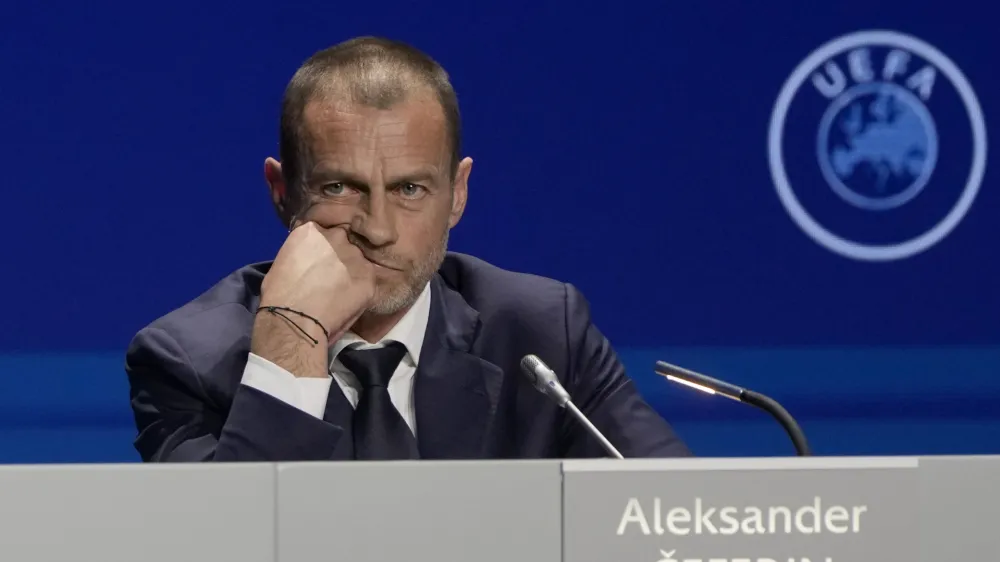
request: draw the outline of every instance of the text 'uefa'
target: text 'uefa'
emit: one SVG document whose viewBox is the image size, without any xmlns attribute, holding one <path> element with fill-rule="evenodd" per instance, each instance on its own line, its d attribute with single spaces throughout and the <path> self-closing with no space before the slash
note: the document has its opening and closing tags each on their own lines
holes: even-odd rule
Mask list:
<svg viewBox="0 0 1000 562">
<path fill-rule="evenodd" d="M 892 50 L 886 55 L 879 73 L 872 61 L 871 51 L 866 48 L 859 48 L 847 53 L 847 67 L 851 78 L 857 83 L 871 82 L 880 78 L 885 81 L 892 81 L 906 76 L 908 63 L 912 60 L 910 53 L 897 49 Z M 848 86 L 848 78 L 835 60 L 829 60 L 823 67 L 824 72 L 816 72 L 811 79 L 816 89 L 824 96 L 831 99 L 841 94 Z M 937 73 L 933 65 L 924 65 L 923 67 L 909 75 L 905 81 L 906 86 L 917 93 L 925 101 L 930 99 Z"/>
</svg>

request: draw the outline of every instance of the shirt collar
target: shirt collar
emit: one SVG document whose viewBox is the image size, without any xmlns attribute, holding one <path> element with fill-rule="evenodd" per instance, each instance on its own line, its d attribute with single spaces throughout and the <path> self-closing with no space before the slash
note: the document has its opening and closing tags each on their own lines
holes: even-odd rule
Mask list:
<svg viewBox="0 0 1000 562">
<path fill-rule="evenodd" d="M 384 344 L 391 341 L 402 343 L 407 350 L 407 354 L 403 360 L 408 362 L 415 368 L 418 364 L 421 350 L 427 326 L 429 316 L 431 296 L 430 283 L 427 283 L 415 302 L 406 313 L 377 344 L 370 344 L 351 331 L 347 332 L 330 347 L 330 358 L 331 368 L 338 354 L 347 347 L 360 342 L 362 348 L 371 347 L 379 347 Z"/>
</svg>

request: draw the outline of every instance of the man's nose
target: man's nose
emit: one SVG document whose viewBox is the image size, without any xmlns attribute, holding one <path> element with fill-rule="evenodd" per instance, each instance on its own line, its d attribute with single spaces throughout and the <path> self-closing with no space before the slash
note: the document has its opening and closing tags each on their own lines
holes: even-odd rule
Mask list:
<svg viewBox="0 0 1000 562">
<path fill-rule="evenodd" d="M 379 247 L 395 243 L 397 236 L 390 200 L 384 188 L 374 188 L 369 191 L 366 205 L 363 205 L 352 224 L 352 230 L 361 237 L 365 238 L 372 247 Z"/>
</svg>

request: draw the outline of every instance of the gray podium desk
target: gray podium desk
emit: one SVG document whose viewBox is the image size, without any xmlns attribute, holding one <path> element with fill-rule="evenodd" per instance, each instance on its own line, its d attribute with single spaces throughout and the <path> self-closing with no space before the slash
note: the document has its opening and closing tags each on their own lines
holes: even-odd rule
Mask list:
<svg viewBox="0 0 1000 562">
<path fill-rule="evenodd" d="M 94 560 L 104 562 L 302 562 L 320 560 L 439 562 L 597 562 L 909 562 L 1000 561 L 1000 486 L 1000 457 L 900 457 L 896 458 L 821 458 L 443 462 L 10 466 L 0 468 L 0 560 L 23 562 Z"/>
<path fill-rule="evenodd" d="M 1000 560 L 1000 487 L 995 485 L 1000 474 L 1000 459 L 994 457 L 715 459 L 565 461 L 564 466 L 564 562 L 803 562 L 936 562 Z"/>
<path fill-rule="evenodd" d="M 411 461 L 386 463 L 280 464 L 278 470 L 278 561 L 283 562 L 314 562 L 321 559 L 357 562 L 553 562 L 561 561 L 562 485 L 560 461 Z"/>
<path fill-rule="evenodd" d="M 275 467 L 271 465 L 172 465 L 80 465 L 12 466 L 0 467 L 0 560 L 14 562 L 156 562 L 205 561 L 274 562 L 275 495 Z"/>
</svg>

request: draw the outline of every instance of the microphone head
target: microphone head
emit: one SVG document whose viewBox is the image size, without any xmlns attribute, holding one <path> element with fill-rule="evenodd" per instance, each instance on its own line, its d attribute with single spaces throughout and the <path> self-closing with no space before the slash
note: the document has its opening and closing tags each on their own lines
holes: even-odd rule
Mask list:
<svg viewBox="0 0 1000 562">
<path fill-rule="evenodd" d="M 539 386 L 538 373 L 539 368 L 545 366 L 537 356 L 530 354 L 523 357 L 520 363 L 521 369 L 528 378 L 532 385 L 538 388 Z"/>
<path fill-rule="evenodd" d="M 525 374 L 529 381 L 536 389 L 556 402 L 560 407 L 564 407 L 570 401 L 570 397 L 568 393 L 563 387 L 555 374 L 542 360 L 535 355 L 529 354 L 522 358 L 520 365 L 522 370 Z"/>
</svg>

